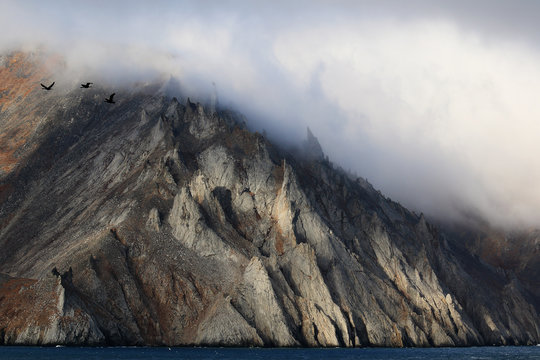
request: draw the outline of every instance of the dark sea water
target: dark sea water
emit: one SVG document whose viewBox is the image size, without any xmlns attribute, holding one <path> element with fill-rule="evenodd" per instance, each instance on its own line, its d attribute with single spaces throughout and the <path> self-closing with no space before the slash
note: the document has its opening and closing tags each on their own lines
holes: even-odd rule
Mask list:
<svg viewBox="0 0 540 360">
<path fill-rule="evenodd" d="M 0 348 L 0 359 L 22 359 L 45 360 L 82 359 L 233 359 L 322 359 L 326 360 L 339 359 L 455 359 L 540 359 L 540 346 L 522 347 L 489 347 L 418 349 L 413 348 L 401 349 L 379 348 L 347 349 L 278 349 L 256 348 L 125 348 L 121 347 L 109 348 L 57 347 L 19 347 L 5 346 Z"/>
</svg>

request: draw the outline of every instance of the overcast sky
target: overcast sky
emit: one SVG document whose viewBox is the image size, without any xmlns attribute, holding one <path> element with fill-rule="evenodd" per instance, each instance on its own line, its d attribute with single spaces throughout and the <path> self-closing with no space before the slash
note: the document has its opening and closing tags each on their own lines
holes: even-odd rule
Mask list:
<svg viewBox="0 0 540 360">
<path fill-rule="evenodd" d="M 540 45 L 540 0 L 412 1 L 125 1 L 4 1 L 0 2 L 0 51 L 43 45 L 65 56 L 69 69 L 81 74 L 81 78 L 99 74 L 110 81 L 150 79 L 159 74 L 172 74 L 194 92 L 210 89 L 212 82 L 216 83 L 221 103 L 234 105 L 247 114 L 252 127 L 291 142 L 303 140 L 308 125 L 319 139 L 330 159 L 366 178 L 386 195 L 419 212 L 452 219 L 480 215 L 494 224 L 508 226 L 540 226 Z"/>
</svg>

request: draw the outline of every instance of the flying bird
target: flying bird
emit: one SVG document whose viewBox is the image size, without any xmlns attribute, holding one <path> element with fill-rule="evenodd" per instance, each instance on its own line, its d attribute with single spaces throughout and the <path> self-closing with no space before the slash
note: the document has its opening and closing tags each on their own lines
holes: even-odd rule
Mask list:
<svg viewBox="0 0 540 360">
<path fill-rule="evenodd" d="M 44 84 L 40 83 L 40 85 L 41 85 L 43 89 L 48 91 L 51 90 L 55 83 L 54 81 L 50 86 L 45 86 Z"/>
<path fill-rule="evenodd" d="M 90 82 L 87 82 L 86 84 L 81 84 L 81 88 L 90 88 L 90 85 L 94 83 Z"/>
<path fill-rule="evenodd" d="M 110 95 L 110 97 L 105 99 L 104 101 L 108 103 L 114 104 L 115 102 L 113 100 L 114 95 L 115 97 L 115 93 L 114 93 Z"/>
</svg>

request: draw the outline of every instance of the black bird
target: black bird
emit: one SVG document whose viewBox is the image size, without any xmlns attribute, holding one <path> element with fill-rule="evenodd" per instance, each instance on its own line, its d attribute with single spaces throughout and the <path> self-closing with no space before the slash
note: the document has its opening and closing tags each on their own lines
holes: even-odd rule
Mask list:
<svg viewBox="0 0 540 360">
<path fill-rule="evenodd" d="M 105 99 L 104 101 L 108 103 L 114 104 L 115 102 L 113 100 L 114 95 L 115 97 L 115 93 L 114 93 L 110 95 L 110 97 Z"/>
<path fill-rule="evenodd" d="M 81 84 L 81 88 L 90 88 L 90 85 L 94 83 L 90 82 L 87 82 L 86 84 Z"/>
<path fill-rule="evenodd" d="M 48 91 L 51 90 L 55 83 L 54 81 L 50 86 L 46 86 L 43 84 L 42 83 L 40 84 L 43 88 L 43 89 Z"/>
</svg>

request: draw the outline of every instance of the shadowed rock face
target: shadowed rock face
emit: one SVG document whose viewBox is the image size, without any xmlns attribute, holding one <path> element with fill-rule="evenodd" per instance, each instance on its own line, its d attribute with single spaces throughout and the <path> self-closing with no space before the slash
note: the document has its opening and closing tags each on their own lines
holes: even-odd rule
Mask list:
<svg viewBox="0 0 540 360">
<path fill-rule="evenodd" d="M 430 346 L 500 344 L 530 344 L 540 342 L 537 299 L 520 281 L 455 246 L 423 218 L 381 195 L 362 179 L 354 179 L 325 160 L 321 153 L 300 159 L 276 147 L 259 134 L 248 131 L 232 111 L 214 111 L 188 100 L 180 102 L 144 88 L 121 97 L 113 107 L 101 102 L 109 90 L 96 87 L 90 93 L 74 90 L 63 96 L 30 94 L 9 111 L 0 111 L 0 127 L 17 119 L 31 105 L 44 114 L 34 135 L 26 141 L 28 149 L 1 176 L 0 243 L 0 344 L 53 344 L 287 346 Z"/>
</svg>

